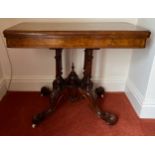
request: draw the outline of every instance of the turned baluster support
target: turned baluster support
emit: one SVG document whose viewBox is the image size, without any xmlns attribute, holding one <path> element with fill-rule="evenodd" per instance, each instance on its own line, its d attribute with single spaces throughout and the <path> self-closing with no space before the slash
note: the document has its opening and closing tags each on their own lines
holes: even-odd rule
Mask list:
<svg viewBox="0 0 155 155">
<path fill-rule="evenodd" d="M 87 91 L 88 91 L 92 90 L 93 86 L 93 82 L 91 80 L 92 64 L 93 54 L 93 49 L 85 49 L 84 53 L 85 51 L 84 62 L 84 67 L 83 78 L 81 83 L 81 87 Z"/>
<path fill-rule="evenodd" d="M 53 83 L 53 90 L 57 89 L 61 89 L 64 85 L 64 79 L 62 77 L 63 72 L 62 71 L 62 49 L 60 48 L 55 49 L 56 51 L 56 57 L 55 55 L 56 63 L 56 78 Z"/>
</svg>

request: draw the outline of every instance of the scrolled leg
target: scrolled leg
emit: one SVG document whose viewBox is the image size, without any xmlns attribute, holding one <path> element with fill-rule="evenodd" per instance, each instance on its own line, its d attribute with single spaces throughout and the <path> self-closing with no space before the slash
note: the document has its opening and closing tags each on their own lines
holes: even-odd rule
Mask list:
<svg viewBox="0 0 155 155">
<path fill-rule="evenodd" d="M 32 122 L 32 127 L 34 127 L 42 122 L 48 115 L 53 113 L 55 110 L 57 106 L 57 102 L 59 98 L 60 94 L 60 91 L 58 90 L 56 90 L 52 92 L 51 93 L 49 97 L 49 100 L 50 104 L 48 108 L 42 112 L 41 112 L 33 117 Z"/>
<path fill-rule="evenodd" d="M 49 96 L 49 100 L 50 104 L 48 108 L 42 112 L 33 117 L 32 122 L 32 127 L 34 127 L 43 121 L 48 115 L 53 113 L 55 110 L 57 106 L 57 102 L 61 99 L 61 93 L 63 90 L 65 83 L 63 78 L 62 77 L 62 49 L 60 48 L 56 49 L 55 48 L 56 54 L 55 58 L 56 62 L 56 78 L 53 83 L 53 91 L 52 91 L 47 87 L 42 87 L 41 91 L 41 95 L 44 96 Z"/>
<path fill-rule="evenodd" d="M 101 118 L 106 121 L 107 124 L 112 125 L 113 125 L 117 123 L 118 119 L 117 115 L 109 112 L 102 112 L 101 114 Z"/>
<path fill-rule="evenodd" d="M 113 125 L 118 121 L 118 117 L 116 115 L 109 112 L 107 112 L 103 111 L 101 105 L 100 101 L 103 99 L 104 99 L 105 93 L 105 91 L 103 87 L 100 87 L 96 88 L 94 93 L 93 94 L 92 87 L 93 89 L 93 84 L 91 80 L 92 61 L 93 57 L 93 50 L 95 49 L 85 49 L 85 53 L 84 68 L 84 76 L 82 80 L 81 81 L 81 87 L 86 93 L 86 95 L 90 100 L 94 106 L 97 114 L 100 118 L 107 122 L 109 125 Z"/>
<path fill-rule="evenodd" d="M 104 88 L 103 87 L 99 87 L 95 89 L 96 98 L 95 96 L 94 100 L 94 104 L 96 109 L 96 111 L 99 117 L 103 119 L 107 124 L 112 125 L 117 124 L 115 123 L 119 120 L 118 119 L 117 115 L 116 115 L 112 113 L 103 111 L 100 104 L 101 100 L 104 98 L 105 92 Z"/>
<path fill-rule="evenodd" d="M 104 120 L 107 124 L 112 125 L 116 124 L 118 120 L 118 119 L 117 115 L 113 114 L 114 113 L 104 111 L 101 106 L 101 100 L 105 99 L 104 98 L 105 93 L 104 88 L 100 87 L 99 87 L 95 89 L 94 94 L 92 91 L 88 92 L 85 92 L 85 96 L 89 99 L 90 103 L 92 103 L 98 117 Z"/>
<path fill-rule="evenodd" d="M 47 116 L 53 112 L 54 112 L 55 109 L 54 108 L 50 108 L 40 113 L 33 117 L 32 122 L 32 127 L 34 128 L 35 127 L 43 121 Z"/>
<path fill-rule="evenodd" d="M 49 102 L 50 104 L 48 108 L 42 112 L 41 112 L 35 116 L 33 117 L 32 122 L 32 126 L 33 128 L 39 124 L 50 115 L 53 114 L 58 107 L 59 104 L 65 102 L 65 101 L 68 97 L 69 94 L 68 93 L 66 89 L 60 90 L 59 89 L 57 90 L 52 91 L 52 92 L 49 98 Z"/>
</svg>

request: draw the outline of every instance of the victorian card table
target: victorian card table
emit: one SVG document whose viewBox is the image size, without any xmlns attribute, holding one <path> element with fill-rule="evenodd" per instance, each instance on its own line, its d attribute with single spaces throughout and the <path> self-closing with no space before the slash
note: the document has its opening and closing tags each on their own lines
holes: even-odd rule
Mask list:
<svg viewBox="0 0 155 155">
<path fill-rule="evenodd" d="M 145 48 L 147 37 L 148 39 L 151 33 L 147 30 L 141 27 L 137 26 L 127 23 L 110 22 L 102 23 L 46 23 L 31 22 L 26 23 L 21 23 L 12 27 L 7 29 L 3 32 L 6 39 L 7 47 L 10 48 L 44 48 L 55 49 L 56 53 L 55 60 L 56 58 L 56 77 L 53 82 L 53 86 L 52 91 L 46 87 L 41 88 L 41 94 L 49 97 L 49 101 L 50 103 L 48 108 L 42 112 L 36 115 L 32 120 L 33 128 L 40 123 L 48 116 L 54 112 L 60 103 L 64 103 L 66 99 L 76 100 L 79 99 L 87 98 L 93 106 L 96 111 L 97 115 L 107 123 L 111 125 L 115 124 L 118 119 L 117 115 L 103 110 L 100 104 L 104 97 L 105 92 L 103 87 L 99 87 L 94 90 L 93 87 L 93 83 L 91 80 L 91 73 L 92 65 L 93 51 L 102 48 Z M 85 59 L 84 60 L 84 68 L 83 77 L 84 78 L 80 79 L 74 70 L 74 65 L 72 65 L 72 70 L 66 79 L 62 77 L 62 56 L 61 56 L 63 48 L 84 48 Z"/>
</svg>

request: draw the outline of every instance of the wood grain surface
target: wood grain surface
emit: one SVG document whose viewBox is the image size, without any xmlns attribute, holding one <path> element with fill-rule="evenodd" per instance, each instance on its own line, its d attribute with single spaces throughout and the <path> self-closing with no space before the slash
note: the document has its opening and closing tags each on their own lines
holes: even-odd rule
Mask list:
<svg viewBox="0 0 155 155">
<path fill-rule="evenodd" d="M 146 39 L 150 37 L 151 32 L 148 30 L 141 27 L 137 26 L 127 23 L 112 22 L 98 23 L 43 23 L 39 23 L 35 22 L 33 23 L 23 23 L 19 24 L 7 29 L 3 32 L 7 42 L 7 47 L 14 48 L 144 48 L 146 43 Z"/>
</svg>

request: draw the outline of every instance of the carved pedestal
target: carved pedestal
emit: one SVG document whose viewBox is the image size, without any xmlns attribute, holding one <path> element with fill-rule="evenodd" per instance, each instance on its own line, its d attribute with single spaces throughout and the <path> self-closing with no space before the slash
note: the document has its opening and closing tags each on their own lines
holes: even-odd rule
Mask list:
<svg viewBox="0 0 155 155">
<path fill-rule="evenodd" d="M 85 49 L 84 71 L 84 75 L 82 79 L 79 79 L 78 75 L 75 73 L 74 69 L 74 65 L 72 65 L 72 70 L 71 72 L 66 79 L 62 79 L 62 49 L 58 48 L 60 49 L 55 49 L 56 51 L 56 57 L 55 55 L 56 63 L 56 78 L 53 83 L 53 89 L 51 92 L 48 88 L 44 87 L 43 87 L 41 91 L 42 95 L 47 96 L 49 95 L 49 100 L 50 104 L 48 108 L 44 111 L 38 114 L 33 118 L 32 122 L 34 127 L 40 123 L 42 121 L 50 114 L 51 114 L 56 110 L 57 106 L 60 102 L 64 102 L 68 97 L 72 101 L 80 99 L 84 97 L 88 98 L 91 103 L 94 107 L 98 116 L 109 124 L 112 125 L 116 123 L 118 119 L 118 117 L 114 114 L 109 113 L 111 112 L 106 112 L 102 110 L 100 102 L 101 102 L 104 97 L 105 92 L 104 88 L 100 87 L 96 88 L 94 92 L 93 89 L 93 83 L 91 80 L 92 63 L 93 55 L 93 49 Z"/>
</svg>

